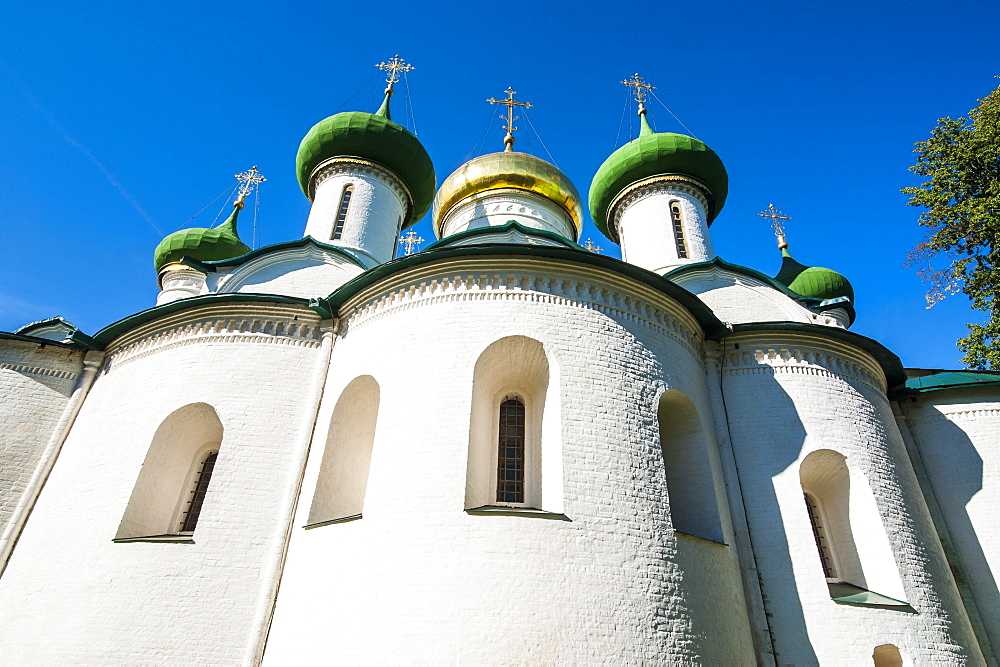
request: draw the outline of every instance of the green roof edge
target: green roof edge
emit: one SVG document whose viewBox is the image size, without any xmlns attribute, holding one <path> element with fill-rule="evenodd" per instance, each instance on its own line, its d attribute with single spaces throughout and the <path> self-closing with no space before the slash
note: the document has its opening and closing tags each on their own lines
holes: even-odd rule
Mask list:
<svg viewBox="0 0 1000 667">
<path fill-rule="evenodd" d="M 309 245 L 312 244 L 319 248 L 344 256 L 362 269 L 366 269 L 359 260 L 344 249 L 340 247 L 318 241 L 313 237 L 309 235 L 301 238 L 277 243 L 261 247 L 239 256 L 224 260 L 202 261 L 187 257 L 182 258 L 179 262 L 191 265 L 196 268 L 200 268 L 206 272 L 213 272 L 221 268 L 241 265 L 270 252 Z"/>
<path fill-rule="evenodd" d="M 901 361 L 897 355 L 876 340 L 844 329 L 817 324 L 794 322 L 763 322 L 731 325 L 733 333 L 750 333 L 758 331 L 801 331 L 829 337 L 855 346 L 870 354 L 880 366 L 885 374 L 887 386 L 891 399 L 898 392 L 898 388 L 905 387 L 906 376 Z"/>
<path fill-rule="evenodd" d="M 427 252 L 439 250 L 454 245 L 454 242 L 478 235 L 484 235 L 501 231 L 516 230 L 528 236 L 536 236 L 550 239 L 570 248 L 588 252 L 583 246 L 570 240 L 563 236 L 554 232 L 526 227 L 513 219 L 502 225 L 490 226 L 464 230 L 450 235 L 436 241 L 420 252 Z M 515 245 L 513 244 L 492 244 L 496 245 Z"/>
<path fill-rule="evenodd" d="M 617 259 L 592 253 L 582 248 L 512 244 L 486 244 L 479 246 L 448 247 L 435 250 L 428 249 L 421 252 L 395 259 L 380 265 L 354 278 L 322 300 L 330 312 L 337 312 L 344 303 L 361 290 L 394 273 L 441 259 L 493 256 L 535 257 L 585 263 L 629 277 L 657 290 L 677 301 L 688 310 L 700 324 L 707 339 L 716 340 L 728 334 L 730 330 L 696 295 L 659 275 Z M 517 225 L 528 234 L 539 234 L 538 230 L 531 230 Z M 489 229 L 501 229 L 510 225 L 501 226 Z"/>
<path fill-rule="evenodd" d="M 800 294 L 792 290 L 774 278 L 757 270 L 725 261 L 718 256 L 712 259 L 700 262 L 682 265 L 668 272 L 663 276 L 669 279 L 673 276 L 689 271 L 714 265 L 732 271 L 761 280 L 792 299 L 809 309 L 819 311 L 827 309 L 819 307 L 831 300 L 825 300 Z M 848 312 L 851 325 L 856 319 L 856 312 L 852 303 L 848 300 L 846 305 L 832 304 L 836 307 L 844 308 Z"/>
<path fill-rule="evenodd" d="M 200 306 L 250 302 L 279 303 L 290 305 L 298 305 L 315 310 L 310 305 L 310 299 L 280 295 L 248 293 L 224 293 L 203 295 L 182 299 L 140 311 L 115 322 L 103 328 L 92 337 L 96 349 L 106 349 L 107 345 L 125 333 L 141 325 L 165 315 Z"/>
</svg>

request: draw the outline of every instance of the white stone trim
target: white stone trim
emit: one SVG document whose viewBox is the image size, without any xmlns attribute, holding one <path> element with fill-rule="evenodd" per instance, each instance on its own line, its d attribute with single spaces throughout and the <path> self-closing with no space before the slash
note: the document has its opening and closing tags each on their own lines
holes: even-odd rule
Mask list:
<svg viewBox="0 0 1000 667">
<path fill-rule="evenodd" d="M 186 345 L 219 342 L 234 344 L 273 344 L 312 347 L 319 348 L 322 337 L 321 321 L 318 315 L 301 311 L 263 308 L 255 309 L 259 312 L 248 312 L 246 307 L 235 313 L 222 313 L 206 314 L 204 309 L 199 309 L 199 313 L 190 313 L 181 321 L 158 322 L 143 332 L 135 332 L 110 349 L 101 373 L 106 374 L 126 363 Z"/>
<path fill-rule="evenodd" d="M 834 351 L 794 344 L 777 344 L 762 346 L 754 344 L 744 348 L 726 351 L 722 373 L 741 375 L 764 373 L 775 373 L 836 376 L 846 380 L 861 383 L 884 397 L 886 389 L 886 384 L 880 369 L 876 371 L 869 364 Z"/>
<path fill-rule="evenodd" d="M 512 300 L 586 308 L 597 311 L 616 319 L 647 326 L 679 340 L 695 355 L 700 355 L 700 325 L 685 323 L 680 315 L 687 312 L 677 304 L 677 312 L 654 302 L 669 299 L 665 294 L 655 300 L 623 285 L 617 285 L 582 275 L 571 275 L 551 266 L 539 266 L 518 266 L 503 270 L 493 265 L 476 268 L 453 268 L 440 267 L 431 275 L 415 275 L 399 284 L 386 287 L 376 293 L 357 298 L 342 308 L 347 331 L 361 328 L 396 311 L 445 302 L 477 300 Z"/>
<path fill-rule="evenodd" d="M 614 236 L 617 242 L 620 238 L 618 227 L 621 212 L 628 209 L 632 204 L 642 199 L 659 194 L 665 194 L 684 193 L 694 198 L 701 204 L 707 215 L 709 208 L 708 188 L 698 180 L 689 177 L 678 175 L 658 175 L 638 181 L 626 187 L 615 197 L 608 209 L 609 230 Z"/>
<path fill-rule="evenodd" d="M 996 419 L 1000 414 L 1000 408 L 975 408 L 973 409 L 959 410 L 946 412 L 942 411 L 935 414 L 924 415 L 913 417 L 905 417 L 909 421 L 930 421 L 935 420 L 958 421 L 974 421 L 981 418 Z M 942 406 L 934 406 L 940 410 Z"/>
<path fill-rule="evenodd" d="M 408 219 L 413 210 L 413 197 L 403 180 L 391 170 L 376 163 L 364 159 L 345 157 L 341 156 L 330 158 L 322 162 L 314 169 L 309 178 L 308 193 L 309 200 L 313 201 L 318 186 L 324 181 L 332 176 L 362 174 L 373 176 L 385 182 L 406 204 L 404 212 L 404 220 Z"/>
<path fill-rule="evenodd" d="M 40 376 L 53 377 L 69 380 L 74 380 L 80 375 L 77 372 L 67 371 L 35 366 L 5 362 L 0 362 L 0 369 L 12 370 L 18 373 Z"/>
</svg>

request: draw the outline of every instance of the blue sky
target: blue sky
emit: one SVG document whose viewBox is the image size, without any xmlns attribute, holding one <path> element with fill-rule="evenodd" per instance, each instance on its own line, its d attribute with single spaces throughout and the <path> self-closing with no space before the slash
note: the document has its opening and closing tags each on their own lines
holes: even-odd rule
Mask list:
<svg viewBox="0 0 1000 667">
<path fill-rule="evenodd" d="M 261 187 L 256 246 L 302 237 L 309 204 L 295 182 L 294 159 L 299 140 L 314 123 L 338 110 L 376 110 L 383 85 L 372 65 L 398 53 L 417 67 L 394 99 L 393 117 L 416 131 L 434 161 L 438 182 L 475 154 L 503 149 L 499 119 L 479 143 L 496 110 L 483 101 L 511 86 L 535 106 L 527 113 L 538 138 L 522 120 L 517 148 L 556 161 L 586 198 L 593 173 L 611 151 L 638 131 L 632 106 L 622 118 L 628 94 L 618 81 L 637 71 L 655 86 L 658 98 L 725 161 L 732 183 L 727 205 L 711 229 L 717 252 L 726 260 L 775 274 L 780 260 L 770 228 L 756 214 L 772 202 L 794 218 L 787 228 L 792 252 L 802 263 L 833 267 L 854 283 L 859 316 L 853 330 L 884 342 L 909 366 L 956 367 L 961 356 L 953 342 L 978 315 L 960 295 L 926 310 L 924 287 L 904 264 L 906 252 L 925 235 L 899 188 L 914 183 L 912 143 L 927 137 L 938 117 L 962 115 L 997 84 L 1000 4 L 994 1 L 789 3 L 759 2 L 465 4 L 272 2 L 72 3 L 39 1 L 0 4 L 0 330 L 59 313 L 89 333 L 154 303 L 157 289 L 151 253 L 163 235 L 186 226 L 212 226 L 223 200 L 188 220 L 234 182 L 232 175 L 256 163 L 268 179 Z M 684 131 L 655 99 L 650 104 L 650 118 L 657 131 Z M 584 234 L 614 256 L 618 249 L 588 222 Z M 244 213 L 240 234 L 250 244 L 256 232 Z M 415 229 L 427 240 L 434 238 L 426 218 Z"/>
</svg>

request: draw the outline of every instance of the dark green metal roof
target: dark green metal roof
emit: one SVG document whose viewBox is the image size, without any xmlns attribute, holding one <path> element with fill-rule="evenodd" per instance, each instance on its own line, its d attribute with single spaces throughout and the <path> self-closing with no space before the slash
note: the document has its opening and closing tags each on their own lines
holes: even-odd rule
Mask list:
<svg viewBox="0 0 1000 667">
<path fill-rule="evenodd" d="M 968 371 L 941 371 L 936 373 L 919 377 L 912 377 L 906 380 L 906 388 L 920 392 L 926 392 L 961 387 L 1000 385 L 1000 373 Z"/>
<path fill-rule="evenodd" d="M 240 208 L 235 208 L 227 220 L 221 225 L 215 228 L 193 228 L 177 231 L 164 238 L 157 246 L 154 252 L 154 266 L 157 273 L 167 264 L 178 261 L 184 257 L 188 257 L 201 261 L 223 260 L 243 255 L 250 252 L 250 248 L 239 239 L 236 226 Z"/>
<path fill-rule="evenodd" d="M 822 300 L 827 300 L 846 296 L 853 304 L 854 298 L 854 293 L 852 285 L 843 275 L 833 270 L 821 267 L 811 267 L 801 264 L 792 257 L 787 249 L 782 249 L 783 260 L 779 273 L 775 276 L 775 280 L 801 295 Z"/>
<path fill-rule="evenodd" d="M 661 175 L 680 175 L 693 177 L 707 186 L 711 195 L 707 221 L 711 223 L 723 207 L 728 193 L 728 175 L 722 161 L 716 153 L 700 140 L 682 134 L 649 132 L 624 145 L 611 154 L 596 172 L 589 192 L 589 206 L 592 218 L 598 229 L 611 240 L 619 242 L 614 233 L 608 226 L 607 215 L 612 202 L 623 189 L 640 180 Z"/>
<path fill-rule="evenodd" d="M 308 235 L 301 238 L 277 243 L 262 247 L 239 256 L 220 260 L 192 263 L 198 268 L 207 272 L 229 267 L 237 266 L 248 262 L 258 257 L 282 250 L 312 245 L 330 253 L 341 255 L 364 270 L 359 260 L 343 248 L 321 242 Z"/>
<path fill-rule="evenodd" d="M 413 210 L 408 220 L 403 221 L 403 229 L 417 222 L 429 211 L 435 193 L 436 181 L 432 162 L 424 147 L 413 134 L 389 118 L 388 97 L 378 113 L 346 112 L 333 115 L 314 125 L 303 138 L 296 157 L 296 167 L 299 184 L 305 194 L 309 196 L 309 180 L 314 169 L 327 159 L 338 157 L 353 157 L 372 161 L 390 170 L 405 183 L 413 198 Z"/>
</svg>

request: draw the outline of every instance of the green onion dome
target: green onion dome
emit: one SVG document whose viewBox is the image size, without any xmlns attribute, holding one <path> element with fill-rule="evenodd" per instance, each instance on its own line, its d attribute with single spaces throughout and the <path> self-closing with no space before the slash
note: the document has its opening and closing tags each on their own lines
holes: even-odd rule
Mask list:
<svg viewBox="0 0 1000 667">
<path fill-rule="evenodd" d="M 416 137 L 403 127 L 389 119 L 389 93 L 377 113 L 353 112 L 339 113 L 322 120 L 311 128 L 300 144 L 296 159 L 298 181 L 304 193 L 311 199 L 310 181 L 315 169 L 326 160 L 337 157 L 351 157 L 371 161 L 389 170 L 401 179 L 412 196 L 412 210 L 408 219 L 403 224 L 403 229 L 419 221 L 429 211 L 435 192 L 436 180 L 431 158 Z"/>
<path fill-rule="evenodd" d="M 844 276 L 830 269 L 819 267 L 808 267 L 794 260 L 786 248 L 781 250 L 783 259 L 781 268 L 775 280 L 800 295 L 823 300 L 828 300 L 847 296 L 854 303 L 854 293 L 852 285 Z"/>
<path fill-rule="evenodd" d="M 619 148 L 608 157 L 595 174 L 589 193 L 589 206 L 594 223 L 601 232 L 611 240 L 618 242 L 614 230 L 609 229 L 607 216 L 614 200 L 624 189 L 636 182 L 656 176 L 677 175 L 690 177 L 704 184 L 709 192 L 708 221 L 709 225 L 722 209 L 728 193 L 728 175 L 722 161 L 714 151 L 698 139 L 677 133 L 653 133 L 643 113 L 640 117 L 641 128 L 639 137 Z"/>
<path fill-rule="evenodd" d="M 227 220 L 221 225 L 215 228 L 192 228 L 177 231 L 164 238 L 157 246 L 154 252 L 154 268 L 158 272 L 166 265 L 186 257 L 201 261 L 213 261 L 229 259 L 240 256 L 252 250 L 239 239 L 236 227 L 238 215 L 243 204 L 238 204 Z"/>
</svg>

